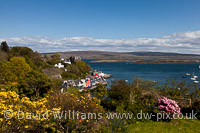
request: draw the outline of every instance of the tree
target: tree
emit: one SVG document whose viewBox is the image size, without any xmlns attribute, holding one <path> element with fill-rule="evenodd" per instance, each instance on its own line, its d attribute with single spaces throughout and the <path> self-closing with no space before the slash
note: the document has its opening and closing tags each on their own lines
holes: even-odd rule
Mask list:
<svg viewBox="0 0 200 133">
<path fill-rule="evenodd" d="M 110 88 L 111 88 L 109 91 L 109 96 L 113 99 L 120 101 L 126 100 L 125 101 L 130 99 L 131 88 L 132 87 L 123 80 L 116 80 L 118 81 L 114 81 L 111 86 Z"/>
<path fill-rule="evenodd" d="M 60 62 L 60 55 L 57 53 L 52 55 L 51 54 L 50 58 L 46 58 L 48 59 L 47 63 L 51 64 L 49 65 L 54 65 Z"/>
<path fill-rule="evenodd" d="M 34 70 L 30 72 L 27 76 L 27 82 L 28 92 L 34 92 L 31 94 L 30 95 L 34 94 L 36 99 L 38 98 L 42 95 L 47 92 L 47 91 L 50 87 L 50 81 L 47 76 L 43 73 L 42 73 Z"/>
<path fill-rule="evenodd" d="M 108 90 L 105 85 L 99 84 L 98 83 L 96 90 L 95 88 L 92 92 L 94 95 L 95 96 L 99 99 L 107 98 L 108 94 Z"/>
<path fill-rule="evenodd" d="M 20 57 L 14 57 L 9 60 L 11 61 L 7 61 L 5 62 L 0 64 L 0 76 L 1 74 L 0 78 L 2 82 L 3 81 L 6 83 L 13 82 L 17 82 L 21 84 L 23 84 L 27 74 L 30 72 L 31 72 L 31 68 L 26 62 L 24 58 Z"/>
<path fill-rule="evenodd" d="M 39 71 L 37 71 L 31 68 L 29 64 L 28 65 L 24 57 L 14 57 L 9 60 L 11 61 L 1 62 L 0 65 L 0 83 L 5 87 L 7 91 L 12 90 L 16 91 L 19 94 L 23 94 L 30 97 L 34 97 L 38 98 L 39 96 L 43 96 L 44 92 L 45 94 L 50 87 L 49 81 L 50 82 L 49 78 L 43 73 Z M 12 87 L 7 87 L 13 84 L 14 83 L 18 84 L 17 85 L 17 88 L 13 89 Z"/>
<path fill-rule="evenodd" d="M 1 50 L 5 52 L 9 52 L 9 46 L 8 46 L 6 41 L 3 41 L 1 44 Z"/>
<path fill-rule="evenodd" d="M 31 68 L 36 69 L 40 69 L 40 67 L 44 67 L 46 64 L 42 59 L 39 53 L 38 52 L 34 52 L 31 48 L 25 47 L 19 47 L 15 46 L 14 48 L 13 46 L 9 53 L 10 57 L 11 58 L 16 56 L 20 56 L 21 58 L 21 56 L 25 58 L 27 63 L 29 64 Z"/>
<path fill-rule="evenodd" d="M 0 61 L 7 61 L 9 56 L 10 55 L 6 52 L 0 50 Z"/>
</svg>

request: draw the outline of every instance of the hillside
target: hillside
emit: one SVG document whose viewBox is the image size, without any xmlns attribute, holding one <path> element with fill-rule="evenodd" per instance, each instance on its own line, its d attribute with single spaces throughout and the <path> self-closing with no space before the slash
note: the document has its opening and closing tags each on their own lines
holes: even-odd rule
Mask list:
<svg viewBox="0 0 200 133">
<path fill-rule="evenodd" d="M 156 52 L 145 51 L 137 52 L 117 52 L 99 51 L 72 51 L 68 52 L 57 52 L 62 56 L 60 57 L 69 58 L 71 56 L 79 56 L 84 59 L 200 59 L 200 55 L 192 54 L 186 54 L 174 53 Z M 48 55 L 50 54 L 54 54 L 52 53 L 44 53 Z"/>
</svg>

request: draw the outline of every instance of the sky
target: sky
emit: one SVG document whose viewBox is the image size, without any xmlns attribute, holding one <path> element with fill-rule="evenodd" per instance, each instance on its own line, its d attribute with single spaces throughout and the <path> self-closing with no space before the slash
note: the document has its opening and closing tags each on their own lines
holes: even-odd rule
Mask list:
<svg viewBox="0 0 200 133">
<path fill-rule="evenodd" d="M 91 50 L 127 52 L 134 51 L 146 51 L 188 53 L 200 54 L 200 0 L 0 0 L 0 41 L 7 41 L 9 46 L 27 46 L 38 52 L 53 52 L 76 51 Z"/>
</svg>

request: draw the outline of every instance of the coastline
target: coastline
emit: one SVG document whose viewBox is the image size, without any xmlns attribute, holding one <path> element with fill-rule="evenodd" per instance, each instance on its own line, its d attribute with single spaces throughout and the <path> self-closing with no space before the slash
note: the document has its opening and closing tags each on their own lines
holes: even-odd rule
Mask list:
<svg viewBox="0 0 200 133">
<path fill-rule="evenodd" d="M 200 60 L 153 60 L 149 61 L 148 59 L 148 61 L 140 60 L 133 60 L 135 61 L 131 60 L 97 60 L 93 61 L 89 61 L 92 63 L 109 63 L 126 62 L 134 64 L 158 64 L 173 63 L 200 63 Z"/>
</svg>

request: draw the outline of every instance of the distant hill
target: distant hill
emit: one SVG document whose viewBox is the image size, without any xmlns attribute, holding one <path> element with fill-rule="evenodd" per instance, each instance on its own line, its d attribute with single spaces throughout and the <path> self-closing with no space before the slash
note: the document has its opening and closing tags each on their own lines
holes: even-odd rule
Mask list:
<svg viewBox="0 0 200 133">
<path fill-rule="evenodd" d="M 200 56 L 200 55 L 192 54 L 187 54 L 173 53 L 158 52 L 151 52 L 147 51 L 149 52 L 128 52 L 128 54 L 130 54 L 140 56 Z"/>
<path fill-rule="evenodd" d="M 128 52 L 118 52 L 100 51 L 71 51 L 69 52 L 56 52 L 58 53 L 62 56 L 61 57 L 67 58 L 71 56 L 79 56 L 83 59 L 200 59 L 200 55 L 194 54 L 185 54 L 175 53 L 157 52 L 146 51 Z M 44 53 L 47 54 L 54 54 L 52 53 Z"/>
</svg>

